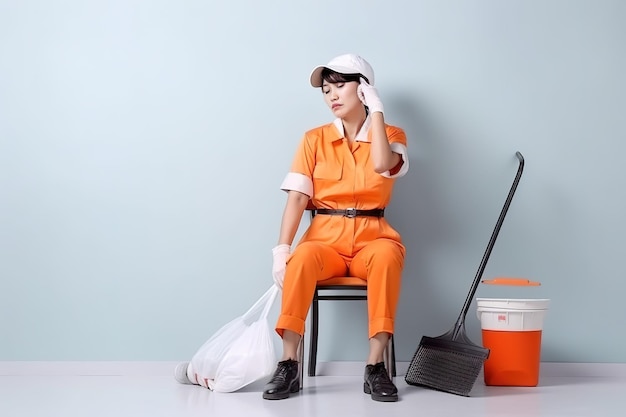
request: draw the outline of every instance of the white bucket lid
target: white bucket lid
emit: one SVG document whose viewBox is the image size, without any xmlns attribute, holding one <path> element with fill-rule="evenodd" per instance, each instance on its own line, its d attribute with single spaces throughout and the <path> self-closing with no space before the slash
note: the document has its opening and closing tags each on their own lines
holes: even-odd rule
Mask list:
<svg viewBox="0 0 626 417">
<path fill-rule="evenodd" d="M 506 299 L 484 298 L 476 298 L 477 306 L 491 308 L 507 310 L 544 310 L 548 309 L 550 299 Z"/>
</svg>

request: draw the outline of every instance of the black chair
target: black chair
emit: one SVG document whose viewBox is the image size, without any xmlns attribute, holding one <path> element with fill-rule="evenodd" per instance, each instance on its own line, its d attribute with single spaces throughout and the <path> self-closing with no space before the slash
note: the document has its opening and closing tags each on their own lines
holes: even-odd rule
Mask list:
<svg viewBox="0 0 626 417">
<path fill-rule="evenodd" d="M 312 303 L 311 310 L 311 319 L 310 342 L 308 371 L 308 375 L 312 377 L 316 375 L 317 352 L 319 329 L 319 301 L 351 301 L 356 300 L 367 301 L 367 281 L 356 277 L 342 276 L 322 281 L 317 284 Z M 385 349 L 384 358 L 385 365 L 391 378 L 396 377 L 396 369 L 395 348 L 393 335 L 392 334 Z M 306 208 L 311 212 L 311 220 L 315 215 L 315 208 L 310 206 Z"/>
</svg>

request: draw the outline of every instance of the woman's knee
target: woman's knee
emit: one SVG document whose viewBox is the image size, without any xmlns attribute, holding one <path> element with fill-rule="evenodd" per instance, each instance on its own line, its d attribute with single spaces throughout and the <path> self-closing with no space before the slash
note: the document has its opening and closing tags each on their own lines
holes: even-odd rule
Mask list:
<svg viewBox="0 0 626 417">
<path fill-rule="evenodd" d="M 392 266 L 393 265 L 402 269 L 404 264 L 405 250 L 403 246 L 397 242 L 386 239 L 379 239 L 372 242 L 366 247 L 367 261 L 369 265 L 380 264 Z"/>
<path fill-rule="evenodd" d="M 333 276 L 345 274 L 347 270 L 346 263 L 342 257 L 330 246 L 315 242 L 304 242 L 297 246 L 287 263 L 287 270 L 298 271 L 298 274 L 306 274 L 316 280 L 329 278 Z"/>
<path fill-rule="evenodd" d="M 323 246 L 314 242 L 303 242 L 295 248 L 288 261 L 288 265 L 291 264 L 301 266 L 309 266 L 313 265 L 321 267 L 322 265 L 322 253 L 326 250 Z"/>
</svg>

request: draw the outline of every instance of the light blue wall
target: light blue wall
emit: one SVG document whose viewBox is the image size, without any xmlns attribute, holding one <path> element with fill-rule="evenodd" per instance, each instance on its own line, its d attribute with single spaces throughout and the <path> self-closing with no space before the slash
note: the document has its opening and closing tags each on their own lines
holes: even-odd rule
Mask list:
<svg viewBox="0 0 626 417">
<path fill-rule="evenodd" d="M 552 299 L 544 330 L 543 361 L 626 362 L 626 339 L 621 330 L 626 313 L 624 259 L 625 213 L 626 97 L 626 2 L 617 0 L 435 1 L 128 1 L 0 1 L 0 360 L 174 360 L 188 358 L 220 325 L 244 312 L 271 284 L 271 247 L 275 244 L 285 196 L 278 188 L 304 130 L 332 120 L 319 95 L 306 81 L 312 67 L 344 52 L 360 52 L 374 67 L 388 122 L 404 127 L 409 137 L 411 172 L 398 182 L 388 219 L 403 233 L 408 252 L 396 337 L 398 360 L 410 360 L 421 335 L 437 336 L 453 326 L 517 168 L 514 152 L 520 150 L 527 159 L 526 170 L 484 276 L 522 276 L 543 282 L 537 289 L 479 288 L 478 297 L 544 297 Z M 365 307 L 350 303 L 324 309 L 319 359 L 363 360 L 366 352 Z M 471 338 L 481 340 L 474 306 L 466 322 Z"/>
</svg>

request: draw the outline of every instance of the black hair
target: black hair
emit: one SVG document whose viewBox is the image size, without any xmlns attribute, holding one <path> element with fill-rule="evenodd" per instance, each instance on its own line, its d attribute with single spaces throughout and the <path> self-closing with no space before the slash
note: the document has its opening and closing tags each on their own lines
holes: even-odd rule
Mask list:
<svg viewBox="0 0 626 417">
<path fill-rule="evenodd" d="M 323 68 L 321 75 L 322 80 L 331 83 L 359 82 L 361 77 L 365 79 L 365 80 L 369 82 L 366 77 L 361 74 L 357 73 L 353 74 L 342 74 L 332 70 L 328 68 Z"/>
</svg>

